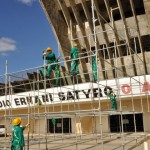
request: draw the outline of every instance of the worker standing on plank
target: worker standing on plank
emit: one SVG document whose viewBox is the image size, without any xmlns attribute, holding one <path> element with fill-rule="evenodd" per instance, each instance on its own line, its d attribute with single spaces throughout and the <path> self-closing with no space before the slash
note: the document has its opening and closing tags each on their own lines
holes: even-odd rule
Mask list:
<svg viewBox="0 0 150 150">
<path fill-rule="evenodd" d="M 70 72 L 72 75 L 78 74 L 79 73 L 78 64 L 79 60 L 77 59 L 78 57 L 78 50 L 77 46 L 78 46 L 76 42 L 75 44 L 74 42 L 73 47 L 71 50 L 70 55 L 71 59 L 73 59 L 71 63 L 71 67 Z"/>
<path fill-rule="evenodd" d="M 56 58 L 54 53 L 53 53 L 51 48 L 49 46 L 46 50 L 46 51 L 43 52 L 43 57 L 46 61 L 47 59 L 47 65 L 48 65 L 46 70 L 45 67 L 41 68 L 41 69 L 43 76 L 47 77 L 48 79 L 50 76 L 53 69 L 55 71 L 56 85 L 59 85 L 60 83 L 60 74 L 59 65 L 57 64 L 52 64 L 58 62 L 59 61 L 59 57 L 57 60 Z"/>
<path fill-rule="evenodd" d="M 23 150 L 23 149 L 25 145 L 24 137 L 23 132 L 25 128 L 29 126 L 29 124 L 28 124 L 25 126 L 21 126 L 21 118 L 15 118 L 13 121 L 14 127 L 13 125 L 12 136 L 12 141 L 11 150 Z"/>
<path fill-rule="evenodd" d="M 112 110 L 117 110 L 117 106 L 116 95 L 113 91 L 112 89 L 108 94 L 107 96 L 110 98 L 111 102 L 111 106 Z"/>
</svg>

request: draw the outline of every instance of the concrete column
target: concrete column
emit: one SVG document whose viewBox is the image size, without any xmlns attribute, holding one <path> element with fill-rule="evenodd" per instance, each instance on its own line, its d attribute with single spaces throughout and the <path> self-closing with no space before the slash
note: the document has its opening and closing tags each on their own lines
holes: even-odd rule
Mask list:
<svg viewBox="0 0 150 150">
<path fill-rule="evenodd" d="M 144 0 L 144 4 L 145 12 L 147 17 L 148 27 L 150 30 L 150 0 Z"/>
<path fill-rule="evenodd" d="M 144 142 L 144 150 L 148 150 L 148 143 L 146 142 Z"/>
</svg>

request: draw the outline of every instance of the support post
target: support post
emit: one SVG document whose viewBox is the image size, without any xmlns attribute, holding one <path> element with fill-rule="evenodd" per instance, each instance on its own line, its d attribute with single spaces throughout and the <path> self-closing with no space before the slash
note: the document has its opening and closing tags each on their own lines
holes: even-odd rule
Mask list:
<svg viewBox="0 0 150 150">
<path fill-rule="evenodd" d="M 148 150 L 149 149 L 148 146 L 148 142 L 144 142 L 144 150 Z"/>
</svg>

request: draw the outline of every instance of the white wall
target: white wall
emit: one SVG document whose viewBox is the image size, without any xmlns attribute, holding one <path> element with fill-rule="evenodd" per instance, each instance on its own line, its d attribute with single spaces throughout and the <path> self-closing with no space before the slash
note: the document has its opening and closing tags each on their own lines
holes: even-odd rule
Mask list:
<svg viewBox="0 0 150 150">
<path fill-rule="evenodd" d="M 45 122 L 47 125 L 47 121 L 44 120 L 46 119 L 41 118 L 43 119 L 38 119 L 40 120 L 36 119 L 34 127 L 35 127 L 34 131 L 37 135 L 39 132 L 41 134 L 45 134 Z"/>
<path fill-rule="evenodd" d="M 103 116 L 101 117 L 102 121 L 102 125 L 101 125 L 100 126 L 100 117 L 96 117 L 96 122 L 97 132 L 101 133 L 100 132 L 101 126 L 103 127 L 102 128 L 102 132 L 106 132 L 104 133 L 109 132 L 109 125 L 108 116 Z"/>
<path fill-rule="evenodd" d="M 144 132 L 149 132 L 150 130 L 150 111 L 149 113 L 147 112 L 145 113 L 143 113 L 143 122 L 144 128 Z"/>
</svg>

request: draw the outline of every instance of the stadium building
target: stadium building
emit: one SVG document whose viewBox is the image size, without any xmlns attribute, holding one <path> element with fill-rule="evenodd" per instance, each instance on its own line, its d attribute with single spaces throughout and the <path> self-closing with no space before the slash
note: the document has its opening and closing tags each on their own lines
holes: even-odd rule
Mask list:
<svg viewBox="0 0 150 150">
<path fill-rule="evenodd" d="M 39 70 L 42 66 L 13 73 L 6 72 L 6 76 L 0 76 L 0 115 L 2 116 L 0 124 L 7 124 L 7 128 L 11 131 L 12 119 L 19 115 L 23 118 L 23 123 L 30 122 L 30 135 L 35 135 L 44 136 L 46 140 L 45 145 L 49 147 L 48 139 L 53 135 L 56 137 L 62 135 L 63 140 L 67 135 L 76 141 L 74 145 L 80 145 L 76 140 L 78 136 L 82 137 L 89 136 L 93 139 L 101 139 L 105 144 L 105 139 L 103 135 L 109 135 L 113 133 L 121 133 L 122 137 L 129 132 L 137 134 L 142 131 L 145 134 L 150 131 L 150 119 L 149 115 L 150 109 L 150 100 L 149 96 L 150 88 L 150 28 L 149 24 L 150 16 L 150 0 L 58 0 L 40 0 L 41 5 L 53 31 L 58 43 L 59 51 L 61 57 L 58 63 L 61 74 L 60 80 L 61 82 L 60 86 L 55 85 L 55 72 L 54 70 L 50 78 L 43 77 Z M 71 67 L 70 51 L 74 42 L 78 43 L 79 55 L 79 74 L 75 75 L 70 75 L 70 65 Z M 112 89 L 116 95 L 117 103 L 117 110 L 112 110 L 110 100 L 108 94 Z M 94 83 L 92 66 L 91 62 L 93 55 L 96 56 L 98 81 Z M 95 54 L 92 53 L 96 50 Z M 77 147 L 73 149 L 79 149 Z"/>
</svg>

